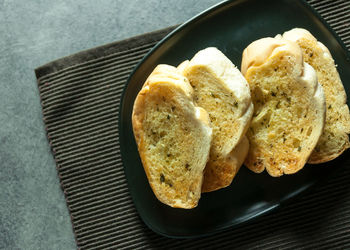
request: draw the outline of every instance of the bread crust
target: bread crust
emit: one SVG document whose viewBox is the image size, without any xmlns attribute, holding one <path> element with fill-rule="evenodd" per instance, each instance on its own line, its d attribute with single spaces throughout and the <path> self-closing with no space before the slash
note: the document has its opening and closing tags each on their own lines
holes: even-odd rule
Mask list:
<svg viewBox="0 0 350 250">
<path fill-rule="evenodd" d="M 202 188 L 202 192 L 209 192 L 213 191 L 229 186 L 241 167 L 248 153 L 249 143 L 248 139 L 244 136 L 241 141 L 232 151 L 228 156 L 222 159 L 218 159 L 215 161 L 208 161 L 204 174 L 204 180 Z"/>
<path fill-rule="evenodd" d="M 174 67 L 166 65 L 158 65 L 148 78 L 136 98 L 133 109 L 132 118 L 133 129 L 141 160 L 149 183 L 157 199 L 163 203 L 175 208 L 181 208 L 190 209 L 197 206 L 200 196 L 204 169 L 209 156 L 212 130 L 211 129 L 208 115 L 206 111 L 194 105 L 192 101 L 192 94 L 193 90 L 187 80 Z M 159 98 L 159 107 L 167 105 L 171 100 L 178 111 L 177 116 L 173 115 L 174 122 L 178 123 L 176 119 L 182 118 L 188 123 L 193 125 L 189 129 L 190 132 L 197 131 L 201 138 L 193 138 L 186 148 L 178 150 L 180 152 L 195 150 L 193 157 L 198 157 L 198 164 L 191 165 L 191 169 L 184 168 L 180 171 L 172 172 L 171 166 L 159 166 L 154 160 L 154 156 L 148 150 L 152 145 L 149 144 L 146 122 L 149 115 L 151 101 L 157 102 Z M 174 134 L 172 139 L 182 138 L 181 131 L 178 130 L 179 134 Z M 192 157 L 189 153 L 187 156 L 181 155 L 175 159 L 175 163 L 178 158 Z M 161 125 L 154 122 L 153 126 L 155 130 Z M 163 145 L 166 150 L 176 145 Z M 161 163 L 165 157 L 164 153 L 163 158 L 155 160 Z M 201 140 L 201 146 L 195 139 Z M 180 184 L 177 180 L 182 180 Z M 196 145 L 198 147 L 193 149 Z"/>
<path fill-rule="evenodd" d="M 224 122 L 216 125 L 212 121 L 213 133 L 213 142 L 211 148 L 210 157 L 205 170 L 202 192 L 210 192 L 229 186 L 237 173 L 244 159 L 249 146 L 243 138 L 248 128 L 253 112 L 253 107 L 248 84 L 240 72 L 226 56 L 216 48 L 210 47 L 200 51 L 189 61 L 185 61 L 177 67 L 189 80 L 194 89 L 195 101 L 197 105 L 206 109 L 214 121 L 223 117 L 235 116 L 234 122 L 229 125 L 236 130 L 226 133 Z M 237 100 L 229 110 L 224 105 L 233 100 Z M 227 99 L 223 99 L 222 96 L 232 96 Z M 221 112 L 230 112 L 218 114 L 220 108 L 222 108 Z M 210 91 L 202 91 L 205 89 L 210 89 Z M 214 110 L 212 104 L 217 106 Z M 224 140 L 221 137 L 227 136 Z M 220 105 L 220 102 L 225 103 Z"/>
<path fill-rule="evenodd" d="M 319 83 L 322 85 L 325 93 L 326 101 L 326 122 L 324 131 L 315 149 L 312 153 L 308 161 L 308 162 L 313 164 L 322 163 L 332 160 L 341 155 L 344 151 L 350 147 L 348 135 L 350 132 L 350 116 L 349 109 L 346 103 L 347 97 L 338 72 L 337 71 L 334 61 L 329 50 L 308 31 L 301 28 L 295 28 L 284 33 L 283 38 L 297 43 L 301 48 L 303 52 L 304 60 L 312 66 L 313 66 L 316 71 Z"/>
<path fill-rule="evenodd" d="M 292 174 L 302 169 L 315 146 L 323 130 L 325 117 L 325 99 L 321 85 L 317 83 L 316 73 L 311 66 L 303 62 L 302 51 L 296 43 L 280 38 L 263 38 L 252 43 L 243 51 L 242 70 L 251 87 L 253 101 L 256 105 L 250 129 L 247 134 L 251 146 L 245 164 L 248 168 L 259 174 L 266 169 L 270 175 L 276 177 L 286 174 Z M 285 114 L 304 114 L 299 117 L 291 116 L 298 124 L 304 124 L 311 128 L 309 136 L 305 134 L 308 128 L 288 126 L 292 121 L 286 119 Z M 307 102 L 304 107 L 298 103 L 303 100 Z M 282 131 L 288 127 L 288 132 Z M 285 91 L 290 92 L 288 97 Z M 305 99 L 301 96 L 305 94 Z M 283 136 L 287 133 L 286 138 Z"/>
</svg>

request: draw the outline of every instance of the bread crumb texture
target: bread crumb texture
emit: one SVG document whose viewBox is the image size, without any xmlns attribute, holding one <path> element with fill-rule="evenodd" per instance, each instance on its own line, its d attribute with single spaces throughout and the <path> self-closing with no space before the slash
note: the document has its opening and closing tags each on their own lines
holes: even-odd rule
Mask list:
<svg viewBox="0 0 350 250">
<path fill-rule="evenodd" d="M 250 86 L 254 108 L 254 112 L 251 124 L 247 134 L 250 144 L 250 148 L 245 163 L 252 171 L 259 173 L 266 169 L 271 176 L 280 176 L 284 174 L 292 174 L 302 169 L 310 154 L 314 148 L 320 136 L 324 126 L 325 112 L 325 100 L 321 86 L 317 83 L 316 74 L 313 68 L 303 62 L 301 50 L 296 44 L 283 39 L 269 38 L 264 38 L 254 42 L 244 50 L 242 62 L 242 69 Z"/>
<path fill-rule="evenodd" d="M 208 116 L 205 110 L 194 107 L 188 80 L 183 76 L 174 67 L 168 66 L 162 69 L 163 73 L 159 72 L 159 68 L 155 70 L 156 74 L 149 77 L 145 86 L 138 95 L 134 105 L 133 120 L 133 126 L 136 140 L 144 168 L 151 186 L 155 194 L 160 201 L 173 207 L 186 208 L 192 208 L 196 206 L 200 197 L 204 168 L 208 159 L 211 140 L 211 129 L 209 126 Z"/>
<path fill-rule="evenodd" d="M 253 111 L 249 87 L 246 81 L 240 72 L 228 58 L 220 51 L 216 48 L 211 47 L 200 51 L 190 60 L 182 63 L 178 67 L 188 79 L 194 90 L 194 102 L 208 112 L 213 132 L 213 138 L 210 153 L 209 161 L 206 167 L 202 191 L 205 192 L 213 191 L 230 185 L 240 166 L 243 160 L 239 161 L 233 161 L 232 159 L 242 158 L 242 156 L 234 155 L 236 146 L 240 143 L 248 127 Z"/>
<path fill-rule="evenodd" d="M 324 130 L 316 146 L 309 159 L 309 163 L 320 163 L 329 161 L 337 157 L 350 146 L 348 135 L 350 132 L 350 118 L 349 109 L 346 103 L 346 93 L 337 70 L 333 59 L 329 51 L 322 43 L 318 42 L 314 36 L 307 30 L 299 28 L 296 28 L 282 34 L 284 38 L 297 43 L 302 49 L 304 60 L 314 68 L 317 74 L 318 81 L 322 86 L 325 94 L 326 102 L 326 120 Z"/>
</svg>

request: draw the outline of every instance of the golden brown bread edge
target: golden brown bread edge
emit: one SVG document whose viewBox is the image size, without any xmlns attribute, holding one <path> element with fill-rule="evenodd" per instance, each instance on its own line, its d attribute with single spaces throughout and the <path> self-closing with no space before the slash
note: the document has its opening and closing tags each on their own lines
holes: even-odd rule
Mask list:
<svg viewBox="0 0 350 250">
<path fill-rule="evenodd" d="M 232 151 L 228 156 L 222 159 L 215 161 L 208 161 L 204 173 L 204 179 L 202 189 L 202 193 L 215 191 L 222 188 L 226 187 L 230 185 L 240 169 L 248 153 L 249 143 L 248 139 L 244 136 L 241 141 Z M 215 171 L 212 170 L 215 169 Z"/>
<path fill-rule="evenodd" d="M 196 55 L 189 61 L 185 61 L 177 67 L 189 80 L 194 90 L 195 103 L 208 111 L 209 115 L 214 122 L 212 123 L 213 131 L 213 138 L 209 160 L 205 169 L 202 192 L 211 192 L 229 186 L 240 168 L 248 151 L 249 144 L 246 138 L 243 138 L 248 128 L 253 111 L 248 84 L 240 72 L 228 58 L 220 51 L 216 48 L 210 47 L 196 53 Z M 227 129 L 227 119 L 231 120 L 231 116 L 235 117 L 233 122 L 229 125 L 233 129 Z M 222 116 L 225 116 L 223 123 L 218 123 Z M 221 139 L 224 136 L 228 137 L 224 140 Z M 232 106 L 228 105 L 230 102 L 232 102 Z"/>
<path fill-rule="evenodd" d="M 134 134 L 143 166 L 150 185 L 154 193 L 158 200 L 172 207 L 189 209 L 197 206 L 200 196 L 204 168 L 209 155 L 210 144 L 211 140 L 211 129 L 209 126 L 209 118 L 207 112 L 199 107 L 195 107 L 192 101 L 192 88 L 183 76 L 174 67 L 166 65 L 158 65 L 147 79 L 141 90 L 137 96 L 133 107 L 132 122 Z M 167 164 L 160 166 L 154 162 L 162 162 L 166 155 L 161 152 L 164 157 L 160 159 L 154 158 L 160 155 L 150 155 L 147 149 L 151 147 L 147 144 L 148 140 L 146 130 L 148 129 L 144 123 L 150 109 L 146 105 L 151 105 L 150 102 L 154 100 L 168 102 L 168 98 L 172 104 L 179 102 L 180 105 L 176 106 L 178 116 L 171 114 L 175 122 L 183 114 L 184 119 L 189 122 L 189 132 L 196 130 L 201 138 L 192 138 L 190 143 L 179 151 L 187 154 L 187 158 L 192 157 L 199 160 L 189 168 L 180 169 L 181 172 L 174 172 L 174 179 L 171 175 L 172 171 Z M 179 130 L 171 139 L 183 138 L 186 142 L 186 139 Z M 154 97 L 150 94 L 157 95 L 160 88 L 162 96 L 150 100 L 148 99 Z M 194 155 L 189 155 L 192 150 L 197 150 Z M 180 154 L 180 160 L 186 156 Z M 191 148 L 193 143 L 196 147 L 195 149 Z M 175 145 L 164 145 L 168 147 Z M 174 99 L 169 99 L 174 95 Z M 168 175 L 170 180 L 168 183 Z M 180 97 L 180 101 L 177 97 Z M 181 182 L 176 180 L 182 180 Z M 199 141 L 194 140 L 199 139 Z"/>
<path fill-rule="evenodd" d="M 270 38 L 262 38 L 250 44 L 243 52 L 241 70 L 250 85 L 252 98 L 255 109 L 250 129 L 247 133 L 250 144 L 249 152 L 245 162 L 246 166 L 254 172 L 259 173 L 266 169 L 270 175 L 276 177 L 285 174 L 292 174 L 302 169 L 321 135 L 324 126 L 325 112 L 325 101 L 322 87 L 317 83 L 316 74 L 313 68 L 304 62 L 301 50 L 297 44 L 284 39 Z M 281 137 L 285 132 L 281 130 L 277 120 L 280 115 L 298 113 L 296 109 L 306 113 L 301 117 L 291 117 L 291 119 L 297 119 L 295 123 L 299 126 L 303 124 L 309 126 L 309 117 L 312 117 L 310 135 L 306 136 L 303 128 L 292 127 L 286 139 Z M 289 130 L 288 123 L 282 119 L 279 123 L 284 123 Z M 304 99 L 308 101 L 304 106 L 300 106 Z M 302 136 L 296 133 L 296 129 L 301 130 Z M 264 124 L 266 115 L 268 123 Z M 300 141 L 300 138 L 305 138 L 305 141 Z M 304 146 L 301 150 L 299 143 Z M 288 91 L 292 95 L 287 97 Z M 281 91 L 284 87 L 287 90 Z"/>
<path fill-rule="evenodd" d="M 311 34 L 308 30 L 300 28 L 295 28 L 286 32 L 282 36 L 283 38 L 297 43 L 303 51 L 303 59 L 312 66 L 316 71 L 319 83 L 323 86 L 326 99 L 326 121 L 324 130 L 317 145 L 309 158 L 308 162 L 313 164 L 326 162 L 334 159 L 343 153 L 347 149 L 350 147 L 348 135 L 350 132 L 350 116 L 349 109 L 346 103 L 347 99 L 345 90 L 333 59 L 328 49 Z"/>
</svg>

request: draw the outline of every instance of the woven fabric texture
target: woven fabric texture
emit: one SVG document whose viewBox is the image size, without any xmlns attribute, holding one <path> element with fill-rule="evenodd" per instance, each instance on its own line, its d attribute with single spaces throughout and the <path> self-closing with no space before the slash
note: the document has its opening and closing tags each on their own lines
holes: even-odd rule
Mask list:
<svg viewBox="0 0 350 250">
<path fill-rule="evenodd" d="M 144 225 L 138 216 L 129 193 L 122 165 L 118 139 L 118 107 L 121 95 L 128 76 L 136 65 L 151 48 L 173 28 L 164 30 L 118 42 L 87 51 L 53 62 L 36 70 L 44 120 L 50 145 L 57 164 L 57 170 L 70 213 L 78 247 L 82 249 L 137 249 L 150 248 L 173 249 L 222 249 L 226 248 L 251 249 L 300 249 L 350 249 L 350 167 L 336 174 L 333 178 L 315 187 L 309 192 L 299 197 L 292 203 L 285 206 L 269 215 L 265 215 L 254 221 L 206 238 L 181 240 L 165 238 L 154 233 Z M 312 1 L 308 1 L 331 26 L 342 39 L 346 46 L 350 50 L 350 2 L 343 0 Z"/>
</svg>

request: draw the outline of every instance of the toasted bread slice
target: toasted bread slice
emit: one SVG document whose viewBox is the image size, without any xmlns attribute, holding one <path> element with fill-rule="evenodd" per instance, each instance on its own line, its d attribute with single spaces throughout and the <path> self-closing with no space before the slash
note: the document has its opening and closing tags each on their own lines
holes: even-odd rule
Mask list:
<svg viewBox="0 0 350 250">
<path fill-rule="evenodd" d="M 301 48 L 303 52 L 304 60 L 314 68 L 317 74 L 318 82 L 322 85 L 326 99 L 326 121 L 324 130 L 319 141 L 309 159 L 308 163 L 321 163 L 329 161 L 337 157 L 350 146 L 348 134 L 350 133 L 350 118 L 349 109 L 346 103 L 346 93 L 338 73 L 333 59 L 328 49 L 321 43 L 307 30 L 299 28 L 295 28 L 283 34 L 283 38 L 296 42 Z"/>
<path fill-rule="evenodd" d="M 254 114 L 247 135 L 250 144 L 250 148 L 245 163 L 252 171 L 259 173 L 266 169 L 269 174 L 276 177 L 285 174 L 292 174 L 302 169 L 314 148 L 323 130 L 325 117 L 325 97 L 321 86 L 317 81 L 315 69 L 303 61 L 302 51 L 297 44 L 284 39 L 270 38 L 263 38 L 252 43 L 243 51 L 242 66 L 242 72 L 250 85 L 252 98 L 254 105 Z"/>
<path fill-rule="evenodd" d="M 202 192 L 206 192 L 213 191 L 228 186 L 237 172 L 240 166 L 234 165 L 239 161 L 232 161 L 232 152 L 242 139 L 248 127 L 253 112 L 253 108 L 250 96 L 249 86 L 240 72 L 226 56 L 216 48 L 208 48 L 198 52 L 189 62 L 184 62 L 178 67 L 188 79 L 194 90 L 194 99 L 196 104 L 206 110 L 209 114 L 213 131 L 213 137 L 209 161 L 206 167 Z"/>
<path fill-rule="evenodd" d="M 201 193 L 203 174 L 209 155 L 212 134 L 212 130 L 209 125 L 209 116 L 204 109 L 194 106 L 192 95 L 193 91 L 187 79 L 178 72 L 176 68 L 166 65 L 159 65 L 149 77 L 137 97 L 134 104 L 132 118 L 133 130 L 144 169 L 153 192 L 160 201 L 172 207 L 189 209 L 197 206 Z"/>
</svg>

